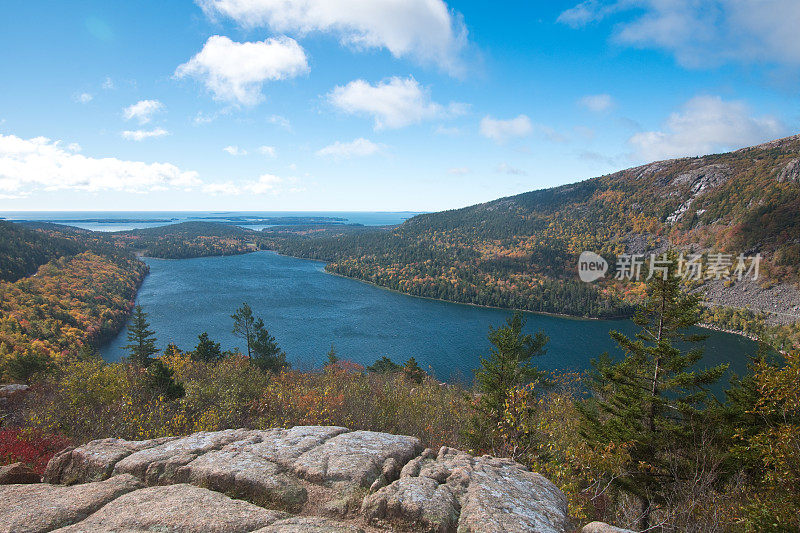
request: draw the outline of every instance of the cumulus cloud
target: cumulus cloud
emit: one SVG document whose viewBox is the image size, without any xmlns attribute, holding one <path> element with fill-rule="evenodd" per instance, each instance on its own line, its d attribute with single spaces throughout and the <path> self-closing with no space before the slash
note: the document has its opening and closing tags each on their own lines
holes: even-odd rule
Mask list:
<svg viewBox="0 0 800 533">
<path fill-rule="evenodd" d="M 129 140 L 137 141 L 138 142 L 150 138 L 157 138 L 169 135 L 168 131 L 162 128 L 156 128 L 151 130 L 145 130 L 141 129 L 137 130 L 126 130 L 121 133 L 122 137 Z"/>
<path fill-rule="evenodd" d="M 795 0 L 707 0 L 700 2 L 696 0 L 587 0 L 563 12 L 557 20 L 576 29 L 618 14 L 633 14 L 615 25 L 613 40 L 619 43 L 638 47 L 663 49 L 673 54 L 679 63 L 688 67 L 701 67 L 731 62 L 758 63 L 763 62 L 797 67 L 800 63 L 800 40 L 796 36 L 800 10 L 800 3 Z"/>
<path fill-rule="evenodd" d="M 353 157 L 362 157 L 372 155 L 379 152 L 382 146 L 364 138 L 358 138 L 350 142 L 344 142 L 338 141 L 321 149 L 316 152 L 316 156 L 327 157 L 331 157 L 335 159 L 345 159 Z"/>
<path fill-rule="evenodd" d="M 23 139 L 17 136 L 0 134 L 0 194 L 21 196 L 37 191 L 77 190 L 88 191 L 116 190 L 130 192 L 143 192 L 171 187 L 176 188 L 189 188 L 201 184 L 197 172 L 182 170 L 170 163 L 148 163 L 110 158 L 93 158 L 76 153 L 79 147 L 71 144 L 67 148 L 61 147 L 61 142 L 42 137 Z"/>
<path fill-rule="evenodd" d="M 280 187 L 284 182 L 283 178 L 270 174 L 264 174 L 254 181 L 248 183 L 244 186 L 248 191 L 254 194 L 277 193 Z"/>
<path fill-rule="evenodd" d="M 405 78 L 393 77 L 374 85 L 360 79 L 351 82 L 344 86 L 337 86 L 328 95 L 328 99 L 334 106 L 347 113 L 373 116 L 375 130 L 396 129 L 427 120 L 442 117 L 459 115 L 465 112 L 464 104 L 452 103 L 446 107 L 432 101 L 428 90 L 420 85 L 413 77 Z"/>
<path fill-rule="evenodd" d="M 135 119 L 141 124 L 145 124 L 151 121 L 153 115 L 158 112 L 164 110 L 164 105 L 158 100 L 142 100 L 132 105 L 127 107 L 123 111 L 123 117 L 127 120 Z"/>
<path fill-rule="evenodd" d="M 528 136 L 533 130 L 533 126 L 529 117 L 523 114 L 514 118 L 505 120 L 495 119 L 488 115 L 481 120 L 480 127 L 480 132 L 484 137 L 489 138 L 499 143 L 503 143 L 513 138 Z"/>
<path fill-rule="evenodd" d="M 463 72 L 461 53 L 467 42 L 467 31 L 460 15 L 454 12 L 441 0 L 195 0 L 210 17 L 222 16 L 230 18 L 246 28 L 267 27 L 276 32 L 290 33 L 302 36 L 312 32 L 326 32 L 338 36 L 343 44 L 359 49 L 380 48 L 386 49 L 396 57 L 410 57 L 424 64 L 435 64 L 448 73 L 459 75 Z"/>
<path fill-rule="evenodd" d="M 239 43 L 222 36 L 216 35 L 209 38 L 200 52 L 176 69 L 175 76 L 179 78 L 191 77 L 201 81 L 217 100 L 244 105 L 255 105 L 263 99 L 262 87 L 265 82 L 282 80 L 295 77 L 308 71 L 306 54 L 300 45 L 293 39 L 286 37 L 269 38 L 263 41 Z"/>
<path fill-rule="evenodd" d="M 614 106 L 613 98 L 607 94 L 599 94 L 595 95 L 588 95 L 584 96 L 577 101 L 579 105 L 591 111 L 598 113 L 606 111 L 610 109 Z"/>
<path fill-rule="evenodd" d="M 684 104 L 681 110 L 671 114 L 660 131 L 650 131 L 637 133 L 630 138 L 629 142 L 634 148 L 638 157 L 645 160 L 657 160 L 685 156 L 701 155 L 734 149 L 759 143 L 779 137 L 786 132 L 786 128 L 778 119 L 769 116 L 755 117 L 745 103 L 738 101 L 725 101 L 717 96 L 697 96 Z"/>
<path fill-rule="evenodd" d="M 235 156 L 242 156 L 247 155 L 247 151 L 236 146 L 230 145 L 223 148 L 223 150 L 230 155 Z"/>
</svg>

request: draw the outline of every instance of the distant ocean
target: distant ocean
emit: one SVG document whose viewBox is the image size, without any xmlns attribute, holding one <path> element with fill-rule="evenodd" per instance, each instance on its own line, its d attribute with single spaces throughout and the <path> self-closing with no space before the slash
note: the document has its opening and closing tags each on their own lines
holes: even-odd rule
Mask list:
<svg viewBox="0 0 800 533">
<path fill-rule="evenodd" d="M 0 211 L 0 218 L 12 221 L 41 221 L 58 223 L 95 231 L 121 231 L 154 227 L 190 221 L 225 222 L 255 230 L 259 230 L 270 225 L 247 224 L 243 221 L 261 218 L 278 217 L 324 217 L 334 219 L 340 223 L 378 226 L 399 224 L 420 213 L 416 212 L 364 212 L 342 211 L 265 211 L 261 212 L 217 211 L 40 211 Z"/>
</svg>

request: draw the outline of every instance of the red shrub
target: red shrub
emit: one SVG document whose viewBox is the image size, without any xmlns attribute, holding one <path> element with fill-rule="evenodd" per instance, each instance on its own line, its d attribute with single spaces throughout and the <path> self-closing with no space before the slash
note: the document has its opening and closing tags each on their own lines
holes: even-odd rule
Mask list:
<svg viewBox="0 0 800 533">
<path fill-rule="evenodd" d="M 62 435 L 45 433 L 32 429 L 15 429 L 0 429 L 0 465 L 21 462 L 33 468 L 36 473 L 43 474 L 48 462 L 53 455 L 70 445 L 70 441 Z"/>
</svg>

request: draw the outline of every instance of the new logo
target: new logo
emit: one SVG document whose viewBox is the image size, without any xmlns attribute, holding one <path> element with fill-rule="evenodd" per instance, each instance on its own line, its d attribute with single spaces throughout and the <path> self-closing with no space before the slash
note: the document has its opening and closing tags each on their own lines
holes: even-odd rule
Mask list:
<svg viewBox="0 0 800 533">
<path fill-rule="evenodd" d="M 581 281 L 589 283 L 603 277 L 608 270 L 608 263 L 602 256 L 590 251 L 585 251 L 580 254 L 578 265 L 578 274 Z"/>
</svg>

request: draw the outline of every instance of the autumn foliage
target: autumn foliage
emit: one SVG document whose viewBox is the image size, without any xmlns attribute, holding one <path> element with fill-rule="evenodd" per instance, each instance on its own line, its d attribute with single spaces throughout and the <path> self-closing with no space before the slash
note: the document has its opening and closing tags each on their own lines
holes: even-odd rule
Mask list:
<svg viewBox="0 0 800 533">
<path fill-rule="evenodd" d="M 129 316 L 137 290 L 147 271 L 145 264 L 133 258 L 119 257 L 113 258 L 88 251 L 74 256 L 55 259 L 40 267 L 35 275 L 15 282 L 0 282 L 0 360 L 16 357 L 30 351 L 55 359 L 75 355 L 84 345 L 95 345 L 119 331 Z"/>
</svg>

